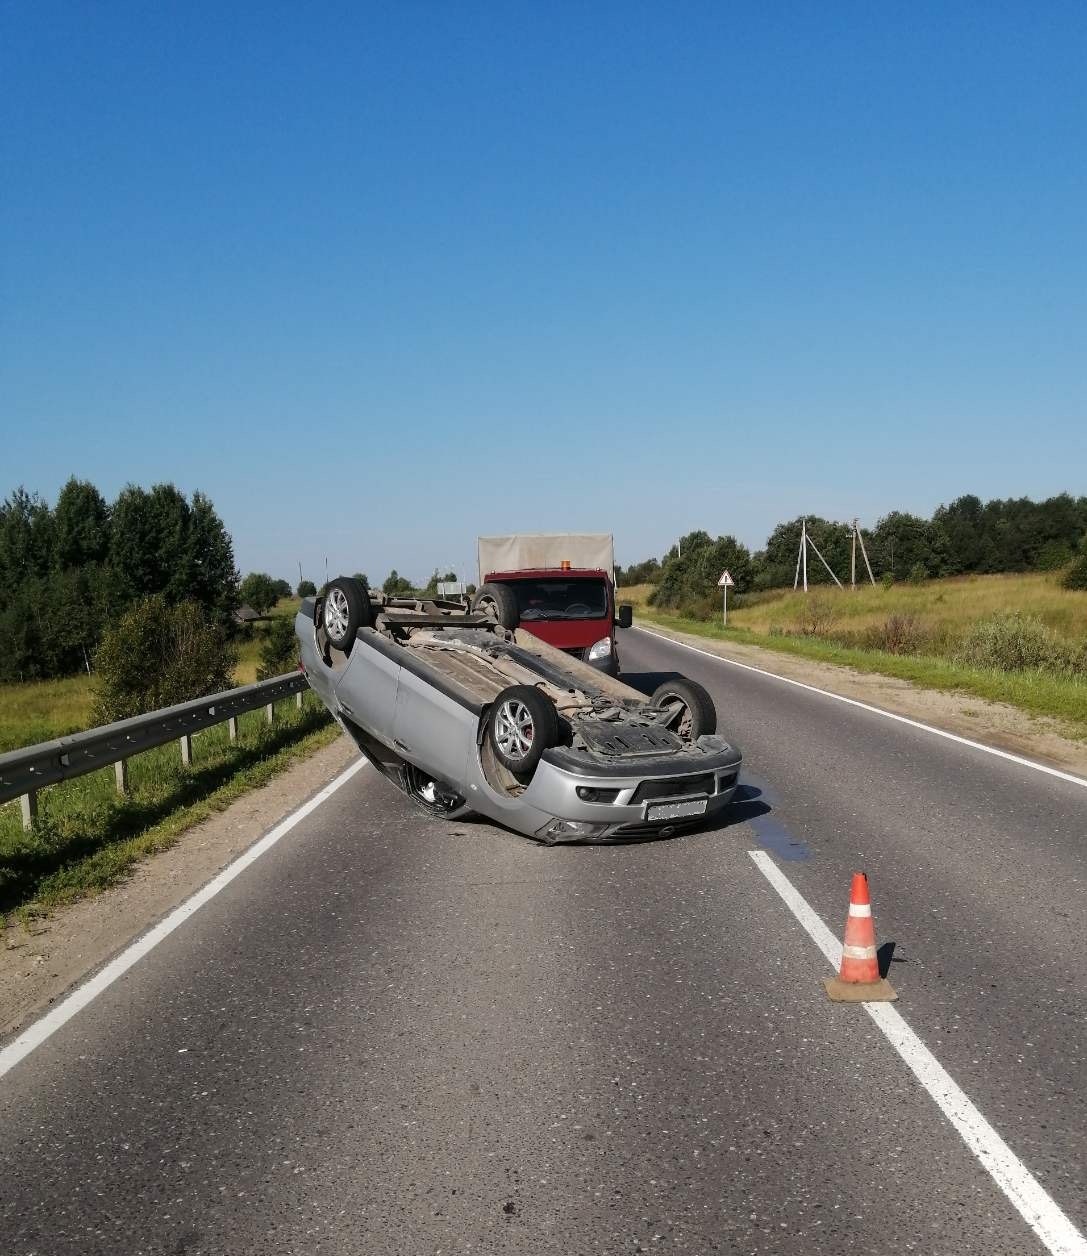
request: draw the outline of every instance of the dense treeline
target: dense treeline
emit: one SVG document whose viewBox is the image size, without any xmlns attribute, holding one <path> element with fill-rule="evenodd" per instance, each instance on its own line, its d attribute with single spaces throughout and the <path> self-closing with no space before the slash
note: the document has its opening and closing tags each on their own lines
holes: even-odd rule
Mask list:
<svg viewBox="0 0 1087 1256">
<path fill-rule="evenodd" d="M 185 602 L 197 603 L 210 621 L 226 631 L 237 600 L 238 580 L 230 537 L 208 497 L 197 491 L 189 501 L 173 484 L 159 484 L 148 490 L 129 484 L 110 505 L 93 484 L 73 478 L 63 488 L 54 507 L 20 487 L 0 505 L 0 680 L 20 680 L 64 675 L 89 668 L 106 625 L 137 600 L 158 593 L 172 606 Z"/>
<path fill-rule="evenodd" d="M 937 509 L 930 520 L 896 510 L 881 518 L 874 529 L 861 531 L 876 579 L 911 580 L 966 574 L 1054 570 L 1068 566 L 1087 542 L 1087 498 L 1062 494 L 1038 503 L 1025 498 L 984 502 L 969 494 Z M 620 584 L 655 583 L 655 604 L 671 608 L 708 595 L 725 567 L 732 573 L 739 591 L 777 588 L 793 584 L 803 521 L 799 518 L 776 526 L 764 549 L 752 554 L 732 536 L 713 538 L 703 531 L 684 536 L 659 562 L 655 559 L 616 570 Z M 849 580 L 851 556 L 851 524 L 808 516 L 808 534 L 843 584 Z M 813 554 L 809 554 L 808 583 L 830 583 L 832 578 Z M 1071 568 L 1070 579 L 1087 563 L 1087 555 Z M 867 578 L 858 552 L 858 579 Z"/>
</svg>

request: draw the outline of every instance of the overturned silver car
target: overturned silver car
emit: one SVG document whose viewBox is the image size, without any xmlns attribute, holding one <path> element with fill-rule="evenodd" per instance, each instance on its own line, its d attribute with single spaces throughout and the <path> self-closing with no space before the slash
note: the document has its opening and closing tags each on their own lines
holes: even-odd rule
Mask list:
<svg viewBox="0 0 1087 1256">
<path fill-rule="evenodd" d="M 716 733 L 716 713 L 707 691 L 685 679 L 668 680 L 649 698 L 521 630 L 512 631 L 454 601 L 375 598 L 353 578 L 338 578 L 317 599 L 305 599 L 295 620 L 303 667 L 310 684 L 369 760 L 431 815 L 455 819 L 474 812 L 542 842 L 619 840 L 668 834 L 714 815 L 728 804 L 737 788 L 741 752 Z"/>
</svg>

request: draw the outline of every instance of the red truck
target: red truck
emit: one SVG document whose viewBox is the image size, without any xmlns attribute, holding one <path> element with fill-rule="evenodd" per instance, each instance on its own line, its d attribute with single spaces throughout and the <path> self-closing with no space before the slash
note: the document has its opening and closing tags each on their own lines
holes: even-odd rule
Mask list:
<svg viewBox="0 0 1087 1256">
<path fill-rule="evenodd" d="M 473 609 L 483 611 L 509 630 L 519 627 L 614 677 L 620 672 L 615 627 L 631 627 L 632 607 L 615 605 L 613 537 L 609 534 L 552 534 L 527 534 L 478 538 L 479 587 L 471 602 Z"/>
</svg>

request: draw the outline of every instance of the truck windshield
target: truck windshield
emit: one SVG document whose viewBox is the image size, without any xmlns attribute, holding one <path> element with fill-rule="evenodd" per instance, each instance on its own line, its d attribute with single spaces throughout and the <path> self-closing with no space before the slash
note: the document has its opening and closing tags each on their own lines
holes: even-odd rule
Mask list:
<svg viewBox="0 0 1087 1256">
<path fill-rule="evenodd" d="M 509 583 L 516 595 L 520 617 L 524 622 L 536 619 L 598 619 L 607 616 L 608 601 L 605 581 L 583 578 L 568 579 L 515 580 Z"/>
</svg>

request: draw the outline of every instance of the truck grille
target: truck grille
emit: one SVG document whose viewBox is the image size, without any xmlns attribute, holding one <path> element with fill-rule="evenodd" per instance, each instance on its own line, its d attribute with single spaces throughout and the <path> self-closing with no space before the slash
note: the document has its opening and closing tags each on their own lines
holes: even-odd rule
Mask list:
<svg viewBox="0 0 1087 1256">
<path fill-rule="evenodd" d="M 584 661 L 586 653 L 586 647 L 574 647 L 566 648 L 562 648 L 562 652 L 582 661 Z"/>
</svg>

